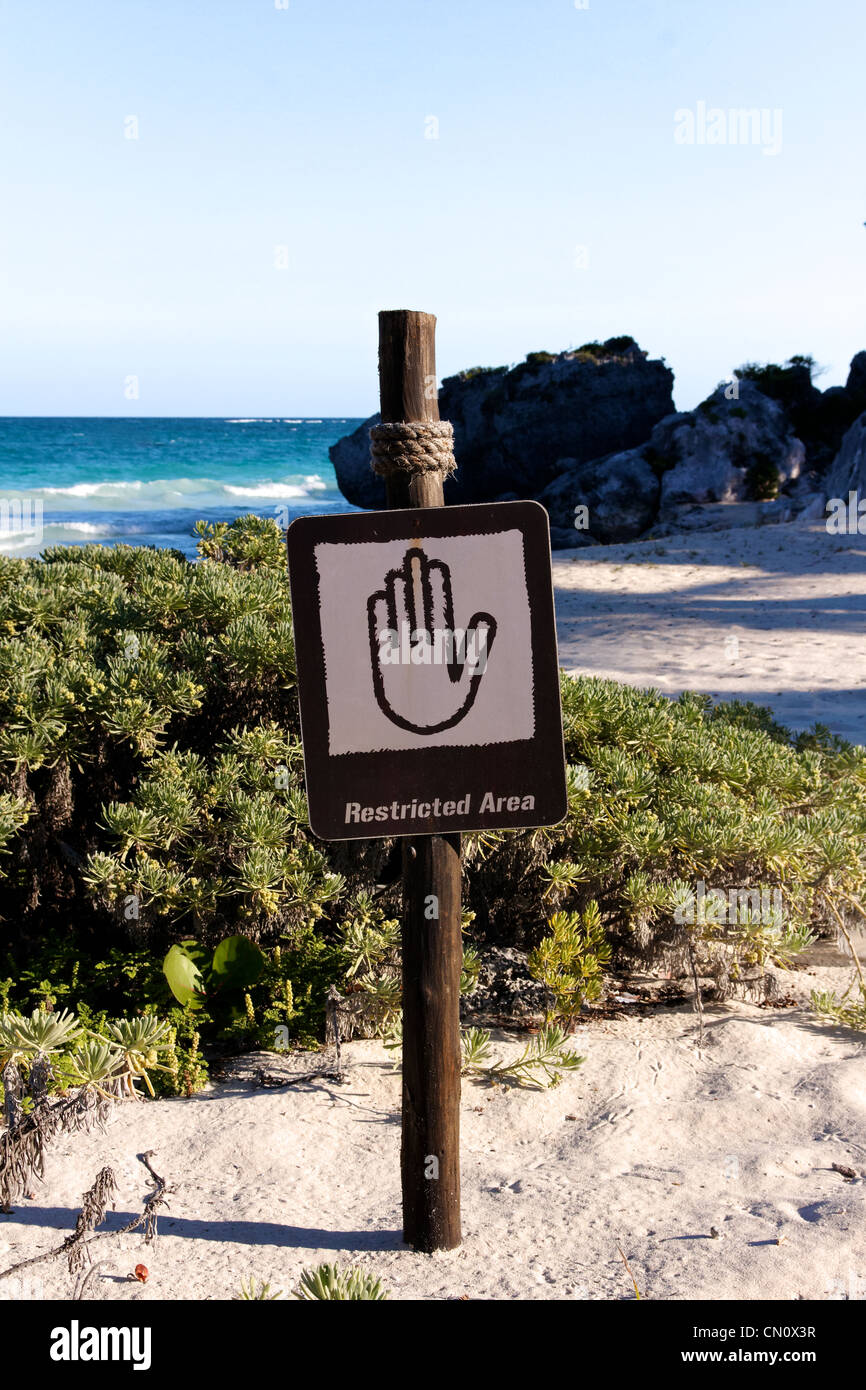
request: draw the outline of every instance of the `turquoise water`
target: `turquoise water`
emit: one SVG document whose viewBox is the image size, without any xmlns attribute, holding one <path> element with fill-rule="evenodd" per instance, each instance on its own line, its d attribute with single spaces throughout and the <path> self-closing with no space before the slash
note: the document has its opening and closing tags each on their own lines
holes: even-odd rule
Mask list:
<svg viewBox="0 0 866 1390">
<path fill-rule="evenodd" d="M 327 447 L 360 423 L 356 418 L 280 419 L 16 418 L 0 418 L 0 551 L 18 555 L 38 554 L 45 545 L 122 542 L 178 548 L 191 558 L 196 554 L 192 528 L 196 519 L 227 520 L 251 511 L 283 522 L 304 514 L 354 510 L 339 494 Z"/>
</svg>

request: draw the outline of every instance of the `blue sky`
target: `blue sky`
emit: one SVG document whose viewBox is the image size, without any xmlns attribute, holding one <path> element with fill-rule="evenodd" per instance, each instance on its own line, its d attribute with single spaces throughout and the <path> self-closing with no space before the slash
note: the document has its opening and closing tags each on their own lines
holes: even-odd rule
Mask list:
<svg viewBox="0 0 866 1390">
<path fill-rule="evenodd" d="M 866 30 L 858 0 L 711 3 L 671 0 L 504 0 L 291 0 L 284 10 L 270 0 L 7 0 L 0 4 L 0 274 L 0 414 L 364 416 L 376 407 L 376 311 L 405 306 L 437 313 L 439 375 L 627 332 L 675 369 L 677 406 L 690 408 L 740 363 L 810 352 L 827 368 L 821 386 L 843 382 L 851 355 L 866 344 L 866 102 Z M 783 113 L 781 150 L 731 142 L 731 125 L 715 125 L 725 143 L 677 143 L 675 113 L 699 109 L 754 108 Z"/>
</svg>

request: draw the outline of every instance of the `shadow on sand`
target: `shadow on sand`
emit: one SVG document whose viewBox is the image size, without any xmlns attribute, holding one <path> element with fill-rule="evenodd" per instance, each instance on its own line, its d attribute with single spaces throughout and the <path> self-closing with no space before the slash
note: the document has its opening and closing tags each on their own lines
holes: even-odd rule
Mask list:
<svg viewBox="0 0 866 1390">
<path fill-rule="evenodd" d="M 210 1221 L 161 1215 L 159 1219 L 159 1231 L 162 1236 L 178 1236 L 184 1238 L 301 1250 L 366 1251 L 389 1251 L 403 1248 L 402 1232 L 397 1230 L 329 1230 L 255 1221 Z M 0 1230 L 18 1227 L 44 1227 L 52 1233 L 60 1234 L 74 1229 L 79 1210 L 59 1207 L 27 1206 L 17 1205 L 13 1215 L 0 1218 Z M 99 1230 L 106 1233 L 120 1230 L 140 1213 L 116 1211 L 108 1213 Z"/>
</svg>

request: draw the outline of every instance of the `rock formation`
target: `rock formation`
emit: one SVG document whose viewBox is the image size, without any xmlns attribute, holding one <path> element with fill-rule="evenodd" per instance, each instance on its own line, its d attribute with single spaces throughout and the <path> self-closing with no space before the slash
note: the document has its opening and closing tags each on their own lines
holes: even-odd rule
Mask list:
<svg viewBox="0 0 866 1390">
<path fill-rule="evenodd" d="M 448 503 L 536 498 L 549 510 L 553 548 L 625 541 L 644 535 L 787 520 L 799 513 L 817 517 L 826 496 L 866 495 L 866 352 L 855 355 L 845 386 L 819 391 L 812 382 L 813 361 L 794 356 L 784 366 L 747 364 L 691 412 L 672 411 L 672 373 L 662 360 L 650 360 L 631 338 L 624 337 L 558 354 L 532 353 L 516 368 L 471 369 L 442 382 L 439 413 L 454 424 L 458 472 L 445 484 Z M 369 467 L 369 426 L 380 418 L 376 415 L 330 449 L 340 488 L 349 502 L 364 507 L 384 506 L 384 489 Z"/>
<path fill-rule="evenodd" d="M 839 452 L 825 480 L 823 487 L 826 497 L 847 500 L 850 492 L 856 492 L 861 500 L 866 501 L 866 413 L 864 413 L 854 423 L 845 435 Z M 866 353 L 859 356 L 866 358 Z"/>
<path fill-rule="evenodd" d="M 447 503 L 491 501 L 503 497 L 535 498 L 556 474 L 562 458 L 578 464 L 646 441 L 654 425 L 672 410 L 673 373 L 661 360 L 650 360 L 631 338 L 620 338 L 558 354 L 532 353 L 516 368 L 473 369 L 443 380 L 439 395 L 440 415 L 453 423 L 458 471 L 446 484 Z M 364 507 L 381 507 L 385 499 L 381 480 L 370 472 L 368 427 L 379 420 L 377 415 L 331 447 L 330 454 L 341 490 L 350 503 Z"/>
</svg>

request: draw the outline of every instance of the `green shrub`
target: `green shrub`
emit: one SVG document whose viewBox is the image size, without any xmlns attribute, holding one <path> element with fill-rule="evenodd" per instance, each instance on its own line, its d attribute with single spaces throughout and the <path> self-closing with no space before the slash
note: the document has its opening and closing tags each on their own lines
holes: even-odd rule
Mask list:
<svg viewBox="0 0 866 1390">
<path fill-rule="evenodd" d="M 493 375 L 503 375 L 507 373 L 509 369 L 507 365 L 495 367 L 488 367 L 478 366 L 471 368 L 461 370 L 457 375 L 457 379 L 464 382 L 470 381 L 478 378 L 482 376 Z M 452 380 L 455 378 L 445 379 Z"/>
<path fill-rule="evenodd" d="M 635 340 L 629 335 L 621 335 L 610 338 L 603 343 L 596 340 L 582 344 L 576 351 L 577 355 L 585 360 L 606 361 L 619 359 L 629 350 L 637 347 Z"/>
<path fill-rule="evenodd" d="M 773 940 L 779 956 L 788 954 L 799 930 L 830 930 L 833 908 L 850 911 L 866 880 L 866 750 L 837 743 L 812 747 L 801 737 L 794 743 L 765 710 L 739 702 L 710 708 L 709 698 L 688 693 L 675 703 L 660 695 L 593 679 L 562 677 L 562 695 L 567 759 L 573 767 L 568 820 L 562 826 L 542 831 L 466 837 L 467 880 L 480 934 L 534 948 L 543 934 L 543 907 L 550 898 L 568 910 L 581 911 L 594 899 L 616 955 L 688 970 L 692 951 L 715 976 L 721 993 L 747 984 L 768 950 L 764 929 L 775 923 L 747 921 L 739 912 L 698 932 L 676 918 L 678 905 L 702 881 L 720 891 L 779 891 L 783 921 Z M 563 884 L 551 893 L 550 864 Z"/>
<path fill-rule="evenodd" d="M 846 431 L 866 406 L 866 397 L 855 389 L 823 393 L 815 386 L 813 378 L 822 371 L 810 355 L 794 354 L 783 365 L 747 363 L 736 369 L 735 376 L 754 383 L 762 393 L 780 404 L 789 422 L 793 434 L 805 443 L 809 468 L 818 471 L 826 469 L 834 459 Z"/>
<path fill-rule="evenodd" d="M 735 377 L 754 382 L 762 392 L 785 404 L 792 405 L 801 397 L 803 382 L 810 384 L 817 368 L 814 358 L 808 355 L 795 354 L 782 365 L 775 363 L 760 364 L 753 362 L 746 363 L 735 369 Z"/>
<path fill-rule="evenodd" d="M 498 1062 L 491 1062 L 491 1034 L 488 1030 L 472 1026 L 461 1033 L 461 1074 L 493 1084 L 517 1085 L 537 1089 L 547 1089 L 558 1085 L 564 1073 L 578 1069 L 586 1059 L 568 1048 L 568 1036 L 564 1028 L 549 1023 L 535 1034 L 516 1058 Z"/>
<path fill-rule="evenodd" d="M 770 500 L 778 496 L 781 481 L 781 477 L 777 464 L 765 453 L 758 451 L 752 455 L 746 470 L 746 485 L 749 496 L 755 500 Z"/>
<path fill-rule="evenodd" d="M 388 870 L 393 842 L 322 843 L 307 826 L 283 537 L 274 523 L 243 518 L 229 526 L 199 526 L 201 561 L 194 565 L 172 552 L 122 546 L 49 549 L 42 560 L 0 560 L 0 875 L 5 874 L 0 994 L 9 1009 L 72 1005 L 95 1031 L 119 1012 L 156 1014 L 174 1030 L 173 1072 L 153 1076 L 156 1090 L 199 1085 L 208 1052 L 273 1045 L 278 1028 L 297 1046 L 323 1038 L 327 987 L 369 995 L 386 1018 L 400 1008 L 394 922 L 399 914 L 399 884 Z M 833 913 L 856 914 L 866 881 L 866 754 L 819 728 L 793 739 L 765 709 L 739 702 L 713 707 L 706 697 L 687 694 L 678 701 L 597 679 L 561 678 L 566 757 L 572 769 L 567 820 L 555 828 L 464 836 L 464 899 L 471 921 L 464 973 L 470 984 L 480 942 L 501 940 L 533 951 L 547 934 L 550 910 L 584 914 L 593 900 L 616 957 L 707 962 L 726 991 L 807 932 L 835 929 Z M 243 989 L 215 993 L 195 1012 L 178 1006 L 160 969 L 169 947 L 191 939 L 211 954 L 220 941 L 239 934 L 257 942 L 265 961 L 260 977 Z M 783 905 L 781 926 L 734 917 L 720 925 L 677 922 L 677 908 L 700 879 L 719 889 L 779 890 Z"/>
<path fill-rule="evenodd" d="M 386 917 L 383 908 L 375 906 L 369 894 L 361 892 L 356 899 L 353 913 L 338 927 L 337 940 L 342 957 L 344 979 L 349 997 L 345 999 L 341 1010 L 343 1035 L 377 1036 L 389 1039 L 393 1043 L 400 1031 L 402 985 L 402 960 L 399 918 Z M 481 964 L 477 951 L 471 946 L 465 946 L 460 988 L 462 994 L 470 994 L 476 986 Z M 462 922 L 464 932 L 468 929 L 475 915 L 464 910 Z"/>
<path fill-rule="evenodd" d="M 21 937 L 66 930 L 71 902 L 81 911 L 86 895 L 80 860 L 104 847 L 103 827 L 113 830 L 124 862 L 134 849 L 146 897 L 171 900 L 178 893 L 193 905 L 195 884 L 160 880 L 158 861 L 146 864 L 165 826 L 180 845 L 194 837 L 204 811 L 198 801 L 207 772 L 203 756 L 222 735 L 224 758 L 213 770 L 224 791 L 236 758 L 256 759 L 263 741 L 291 762 L 296 755 L 298 726 L 288 588 L 278 527 L 257 518 L 220 530 L 219 557 L 194 565 L 172 552 L 122 546 L 49 547 L 42 560 L 0 560 L 0 772 L 0 845 L 16 854 L 5 858 L 7 912 Z M 289 774 L 283 797 L 289 811 L 299 809 L 300 780 Z M 218 545 L 213 536 L 200 542 L 204 550 Z M 254 783 L 263 776 L 260 766 L 251 772 Z M 137 788 L 139 804 L 128 805 Z M 99 805 L 108 819 L 100 825 Z"/>
<path fill-rule="evenodd" d="M 536 351 L 527 354 L 525 360 L 511 368 L 500 384 L 490 395 L 484 403 L 484 408 L 488 411 L 495 407 L 497 402 L 504 398 L 511 398 L 514 390 L 520 384 L 535 378 L 540 368 L 556 360 L 556 355 L 546 351 Z"/>
<path fill-rule="evenodd" d="M 529 957 L 530 974 L 545 985 L 551 997 L 546 1020 L 548 1024 L 561 1020 L 569 1029 L 578 1016 L 583 1002 L 592 1002 L 600 996 L 603 984 L 604 966 L 610 961 L 611 949 L 605 937 L 597 902 L 591 901 L 582 912 L 557 912 L 549 918 L 550 934 L 545 936 Z"/>
<path fill-rule="evenodd" d="M 701 402 L 696 409 L 709 423 L 714 425 L 719 422 L 719 418 L 716 408 L 717 402 L 710 398 Z"/>
<path fill-rule="evenodd" d="M 834 993 L 813 991 L 811 995 L 812 1007 L 819 1017 L 862 1032 L 866 1032 L 866 988 L 861 984 L 857 993 L 851 997 L 840 997 Z"/>
</svg>

